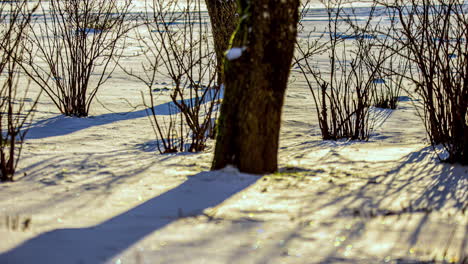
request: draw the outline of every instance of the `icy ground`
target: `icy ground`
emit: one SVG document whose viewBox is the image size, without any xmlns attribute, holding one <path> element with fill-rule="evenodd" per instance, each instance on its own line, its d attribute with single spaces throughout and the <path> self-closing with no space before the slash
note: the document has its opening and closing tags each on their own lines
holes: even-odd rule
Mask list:
<svg viewBox="0 0 468 264">
<path fill-rule="evenodd" d="M 402 101 L 396 111 L 376 110 L 378 123 L 369 142 L 321 141 L 310 93 L 301 76 L 294 73 L 287 95 L 281 136 L 280 173 L 261 176 L 242 174 L 232 168 L 209 172 L 213 142 L 209 142 L 209 149 L 203 153 L 159 155 L 154 144 L 154 135 L 141 102 L 142 85 L 118 70 L 97 97 L 106 107 L 96 102 L 93 106 L 90 119 L 75 119 L 61 116 L 46 97 L 42 97 L 34 126 L 28 134 L 16 182 L 0 184 L 0 263 L 214 263 L 406 263 L 459 262 L 468 255 L 468 167 L 440 163 L 425 139 L 424 127 L 414 108 L 412 99 Z M 133 57 L 127 63 L 138 65 L 138 57 Z M 123 98 L 138 106 L 134 110 Z"/>
</svg>

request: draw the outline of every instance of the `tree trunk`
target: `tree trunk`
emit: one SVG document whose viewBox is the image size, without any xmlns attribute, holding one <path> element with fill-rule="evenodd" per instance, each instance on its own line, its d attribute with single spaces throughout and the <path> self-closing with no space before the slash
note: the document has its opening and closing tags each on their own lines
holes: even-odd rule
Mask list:
<svg viewBox="0 0 468 264">
<path fill-rule="evenodd" d="M 297 30 L 299 0 L 239 0 L 240 20 L 225 61 L 225 81 L 226 89 L 218 124 L 218 132 L 214 159 L 212 169 L 219 169 L 229 165 L 233 165 L 243 172 L 259 174 L 264 173 L 271 173 L 277 171 L 277 157 L 282 108 L 286 88 L 289 76 Z"/>
<path fill-rule="evenodd" d="M 230 39 L 237 25 L 238 20 L 237 11 L 237 5 L 235 0 L 222 1 L 216 0 L 205 0 L 208 10 L 210 17 L 212 27 L 212 31 L 214 40 L 214 44 L 217 57 L 218 85 L 224 82 L 223 71 L 222 67 L 225 53 L 229 46 Z"/>
</svg>

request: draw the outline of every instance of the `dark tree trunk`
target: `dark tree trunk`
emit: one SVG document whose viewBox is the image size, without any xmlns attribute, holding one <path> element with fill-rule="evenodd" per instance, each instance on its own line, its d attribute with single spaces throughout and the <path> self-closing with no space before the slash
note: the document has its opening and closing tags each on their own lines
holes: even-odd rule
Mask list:
<svg viewBox="0 0 468 264">
<path fill-rule="evenodd" d="M 229 45 L 230 39 L 237 25 L 238 20 L 237 11 L 237 5 L 235 0 L 222 1 L 216 0 L 205 0 L 209 13 L 211 22 L 215 49 L 217 57 L 218 83 L 219 84 L 223 83 L 224 81 L 222 65 L 223 65 L 224 53 L 228 49 Z"/>
<path fill-rule="evenodd" d="M 218 124 L 218 132 L 213 165 L 212 169 L 219 169 L 231 164 L 243 172 L 259 174 L 275 172 L 277 168 L 277 157 L 282 107 L 290 70 L 297 30 L 299 0 L 239 0 L 240 20 L 231 44 L 231 49 L 225 61 L 225 82 L 226 88 L 225 95 Z"/>
</svg>

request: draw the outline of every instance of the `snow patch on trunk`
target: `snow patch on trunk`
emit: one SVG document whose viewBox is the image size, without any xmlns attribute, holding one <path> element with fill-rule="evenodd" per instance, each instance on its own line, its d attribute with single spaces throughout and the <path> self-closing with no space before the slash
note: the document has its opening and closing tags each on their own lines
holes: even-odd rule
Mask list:
<svg viewBox="0 0 468 264">
<path fill-rule="evenodd" d="M 243 53 L 246 49 L 245 45 L 244 47 L 234 47 L 226 51 L 226 58 L 230 61 L 235 60 L 241 57 Z"/>
</svg>

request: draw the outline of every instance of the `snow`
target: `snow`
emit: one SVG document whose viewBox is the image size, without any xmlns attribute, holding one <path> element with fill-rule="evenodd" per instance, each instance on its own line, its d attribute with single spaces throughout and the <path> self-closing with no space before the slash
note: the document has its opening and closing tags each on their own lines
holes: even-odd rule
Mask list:
<svg viewBox="0 0 468 264">
<path fill-rule="evenodd" d="M 440 163 L 426 139 L 424 127 L 414 108 L 417 98 L 412 94 L 405 95 L 397 110 L 379 112 L 379 118 L 369 142 L 321 140 L 311 95 L 303 78 L 297 71 L 293 71 L 286 97 L 282 124 L 279 159 L 280 173 L 258 176 L 241 173 L 231 167 L 216 171 L 210 171 L 214 141 L 209 141 L 208 151 L 196 154 L 184 153 L 160 155 L 154 148 L 154 134 L 141 101 L 140 91 L 147 91 L 143 85 L 118 70 L 98 94 L 99 103 L 93 104 L 90 118 L 82 119 L 61 116 L 48 98 L 42 97 L 36 115 L 35 124 L 28 134 L 15 183 L 0 183 L 0 263 L 294 263 L 420 263 L 424 261 L 457 262 L 468 255 L 468 218 L 466 214 L 468 195 L 468 167 Z M 168 93 L 161 92 L 158 105 L 169 104 Z M 139 65 L 139 57 L 133 56 L 125 60 L 126 65 Z M 325 53 L 319 60 L 327 61 Z"/>
<path fill-rule="evenodd" d="M 234 47 L 226 51 L 226 58 L 230 61 L 235 60 L 241 57 L 243 53 L 246 49 L 246 47 Z"/>
</svg>

